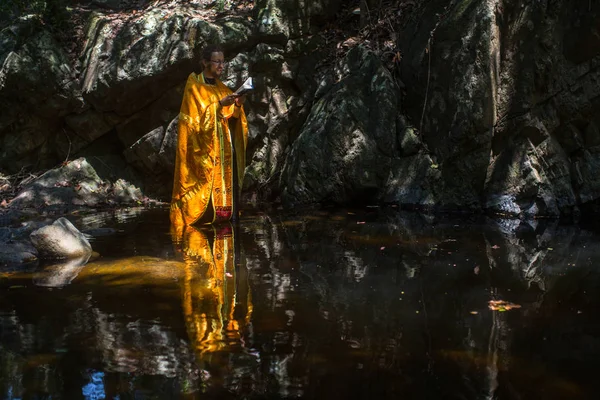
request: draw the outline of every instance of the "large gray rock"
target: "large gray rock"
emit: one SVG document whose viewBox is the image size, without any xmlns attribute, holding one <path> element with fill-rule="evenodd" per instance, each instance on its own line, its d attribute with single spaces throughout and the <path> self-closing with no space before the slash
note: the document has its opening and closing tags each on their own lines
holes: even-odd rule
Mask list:
<svg viewBox="0 0 600 400">
<path fill-rule="evenodd" d="M 434 0 L 426 5 L 418 27 L 409 25 L 399 44 L 402 52 L 402 80 L 408 87 L 408 96 L 405 106 L 413 121 L 417 121 L 423 139 L 440 168 L 441 178 L 434 203 L 442 207 L 481 207 L 480 201 L 490 156 L 490 148 L 495 120 L 495 91 L 497 78 L 494 72 L 498 69 L 496 19 L 493 2 L 476 0 L 453 2 Z"/>
<path fill-rule="evenodd" d="M 600 71 L 599 9 L 587 1 L 522 2 L 511 0 L 500 3 L 481 0 L 451 2 L 435 0 L 426 4 L 415 24 L 410 24 L 398 42 L 403 55 L 401 76 L 408 92 L 407 111 L 414 121 L 419 121 L 422 136 L 440 169 L 442 179 L 435 195 L 437 205 L 488 209 L 492 211 L 517 215 L 555 215 L 574 213 L 579 205 L 599 199 L 598 175 L 591 173 L 600 162 L 595 150 L 596 141 Z"/>
<path fill-rule="evenodd" d="M 10 207 L 21 208 L 31 207 L 36 209 L 51 206 L 73 205 L 78 206 L 95 206 L 105 202 L 110 186 L 99 177 L 93 167 L 84 159 L 78 159 L 48 171 L 39 177 L 21 191 L 10 203 Z"/>
<path fill-rule="evenodd" d="M 124 22 L 107 15 L 97 14 L 91 17 L 87 30 L 88 43 L 84 51 L 84 67 L 82 85 L 85 98 L 99 111 L 114 111 L 121 115 L 131 115 L 158 99 L 169 89 L 184 81 L 189 73 L 199 66 L 199 53 L 208 41 L 223 42 L 232 47 L 238 47 L 247 41 L 249 30 L 241 21 L 225 21 L 219 26 L 207 22 L 205 16 L 192 5 L 169 10 L 158 8 L 153 8 Z"/>
<path fill-rule="evenodd" d="M 246 109 L 251 130 L 247 157 L 255 164 L 248 187 L 257 192 L 268 183 L 270 191 L 276 190 L 279 175 L 284 162 L 286 149 L 298 134 L 299 127 L 307 117 L 316 85 L 312 70 L 324 55 L 317 51 L 317 44 L 326 42 L 321 36 L 303 37 L 340 11 L 340 0 L 321 0 L 316 2 L 260 2 L 255 5 L 255 16 L 261 13 L 260 19 L 230 15 L 210 21 L 204 3 L 174 4 L 156 4 L 143 11 L 117 20 L 112 13 L 100 9 L 90 15 L 85 30 L 86 39 L 76 77 L 69 82 L 79 86 L 70 99 L 69 106 L 53 114 L 55 118 L 51 121 L 33 116 L 27 119 L 26 129 L 4 137 L 7 160 L 12 169 L 34 164 L 43 157 L 47 164 L 92 153 L 106 161 L 98 151 L 90 152 L 92 148 L 99 149 L 99 143 L 114 142 L 115 132 L 122 148 L 117 150 L 149 178 L 148 188 L 170 186 L 155 181 L 172 175 L 176 140 L 175 129 L 170 123 L 177 114 L 181 100 L 181 91 L 188 73 L 199 70 L 200 50 L 209 42 L 224 43 L 227 59 L 233 57 L 224 80 L 231 88 L 238 85 L 252 72 L 258 89 L 250 96 Z M 280 41 L 275 40 L 269 25 L 274 20 L 261 18 L 272 11 L 283 18 L 285 34 Z M 159 163 L 150 152 L 156 150 L 151 139 L 161 128 L 166 131 L 165 140 L 160 144 Z M 120 2 L 102 1 L 94 4 L 111 8 L 120 7 Z M 11 154 L 25 154 L 16 165 Z M 259 37 L 268 39 L 268 43 L 260 43 Z M 267 160 L 261 159 L 261 154 L 268 154 Z M 65 57 L 51 57 L 62 62 Z M 57 45 L 52 51 L 63 51 Z M 109 164 L 108 169 L 121 170 Z M 7 126 L 14 122 L 7 118 Z M 11 110 L 0 119 L 12 114 Z"/>
<path fill-rule="evenodd" d="M 89 257 L 92 252 L 92 247 L 87 239 L 70 221 L 65 218 L 59 218 L 52 224 L 41 228 L 31 233 L 30 239 L 37 250 L 40 258 L 47 259 L 68 259 L 85 257 Z"/>
<path fill-rule="evenodd" d="M 500 38 L 504 50 L 499 77 L 497 108 L 498 121 L 496 125 L 492 150 L 492 162 L 488 168 L 485 193 L 488 205 L 500 196 L 506 195 L 515 199 L 513 204 L 521 209 L 521 214 L 553 215 L 577 213 L 579 208 L 600 198 L 599 178 L 595 171 L 600 163 L 596 129 L 600 107 L 596 99 L 600 96 L 600 71 L 593 66 L 600 60 L 599 28 L 600 16 L 597 9 L 592 11 L 589 2 L 556 1 L 551 5 L 533 3 L 526 5 L 511 0 L 504 5 L 502 22 L 510 27 Z M 522 41 L 525 34 L 531 39 Z"/>
<path fill-rule="evenodd" d="M 381 200 L 395 160 L 400 158 L 402 152 L 399 137 L 406 127 L 398 117 L 399 106 L 396 86 L 389 73 L 374 54 L 358 46 L 347 54 L 346 61 L 339 66 L 343 78 L 336 84 L 313 105 L 311 112 L 288 156 L 282 174 L 283 198 L 287 203 L 334 202 L 340 203 L 357 202 L 375 202 Z"/>
<path fill-rule="evenodd" d="M 139 188 L 129 182 L 122 179 L 117 179 L 113 182 L 100 178 L 94 167 L 84 158 L 80 158 L 48 171 L 23 188 L 11 202 L 8 207 L 17 209 L 30 208 L 50 208 L 67 209 L 79 207 L 93 207 L 112 204 L 138 204 L 144 197 Z"/>
<path fill-rule="evenodd" d="M 438 205 L 437 201 L 438 197 L 438 187 L 440 186 L 441 174 L 438 167 L 428 154 L 419 153 L 411 156 L 399 158 L 394 158 L 391 162 L 389 175 L 384 185 L 383 189 L 382 200 L 387 203 L 394 203 L 428 209 L 435 209 Z"/>
</svg>

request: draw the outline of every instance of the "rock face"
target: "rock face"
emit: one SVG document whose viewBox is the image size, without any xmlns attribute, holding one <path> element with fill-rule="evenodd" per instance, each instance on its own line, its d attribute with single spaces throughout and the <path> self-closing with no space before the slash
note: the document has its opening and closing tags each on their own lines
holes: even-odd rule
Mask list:
<svg viewBox="0 0 600 400">
<path fill-rule="evenodd" d="M 522 213 L 554 215 L 577 212 L 577 207 L 589 205 L 598 199 L 600 186 L 595 171 L 600 161 L 598 150 L 598 118 L 600 107 L 597 99 L 600 94 L 600 71 L 598 67 L 600 59 L 600 11 L 597 5 L 591 10 L 591 3 L 582 1 L 570 2 L 563 1 L 544 4 L 532 4 L 524 7 L 517 2 L 507 2 L 502 17 L 502 34 L 504 53 L 499 55 L 502 67 L 499 73 L 497 120 L 492 146 L 492 161 L 488 169 L 485 189 L 487 206 L 495 208 L 498 196 L 507 195 L 511 198 L 510 205 Z M 536 39 L 523 41 L 525 35 Z"/>
<path fill-rule="evenodd" d="M 0 106 L 2 110 L 0 117 L 0 168 L 13 171 L 30 164 L 53 162 L 56 140 L 59 135 L 64 136 L 61 127 L 62 118 L 81 104 L 72 68 L 65 53 L 50 32 L 43 27 L 38 19 L 30 16 L 20 18 L 12 25 L 0 30 Z"/>
<path fill-rule="evenodd" d="M 209 42 L 223 43 L 229 65 L 223 81 L 234 88 L 251 74 L 256 87 L 245 107 L 250 128 L 244 189 L 245 201 L 280 200 L 289 205 L 319 202 L 389 202 L 431 208 L 481 210 L 524 217 L 570 215 L 599 205 L 600 183 L 595 172 L 600 163 L 599 77 L 600 73 L 600 4 L 583 0 L 522 3 L 516 0 L 433 0 L 426 2 L 401 2 L 397 12 L 411 16 L 392 28 L 395 38 L 382 44 L 346 36 L 333 38 L 325 28 L 345 15 L 344 23 L 360 25 L 374 20 L 356 15 L 354 21 L 348 5 L 338 0 L 300 1 L 259 0 L 233 13 L 218 12 L 203 2 L 155 2 L 139 12 L 122 11 L 122 1 L 95 1 L 99 8 L 87 15 L 85 43 L 78 59 L 70 58 L 48 28 L 33 17 L 22 17 L 0 31 L 0 144 L 0 170 L 12 174 L 24 168 L 50 168 L 66 158 L 97 157 L 111 170 L 121 172 L 121 164 L 133 168 L 146 193 L 166 200 L 170 198 L 178 111 L 187 74 L 198 71 L 201 49 Z M 392 49 L 396 59 L 393 69 L 385 62 L 387 49 Z M 115 185 L 118 178 L 132 181 L 116 173 L 106 184 Z"/>
<path fill-rule="evenodd" d="M 344 77 L 315 102 L 307 119 L 291 148 L 282 174 L 283 198 L 287 203 L 329 202 L 342 203 L 374 203 L 381 200 L 386 190 L 400 190 L 405 184 L 389 178 L 405 166 L 404 177 L 419 175 L 422 179 L 427 177 L 428 166 L 423 164 L 426 157 L 419 156 L 412 165 L 405 164 L 402 154 L 410 156 L 419 152 L 419 147 L 409 145 L 410 129 L 398 114 L 398 89 L 389 73 L 374 54 L 359 46 L 350 51 L 340 67 Z"/>
<path fill-rule="evenodd" d="M 402 78 L 408 88 L 407 108 L 414 121 L 419 121 L 418 126 L 440 170 L 441 178 L 434 201 L 443 207 L 479 207 L 481 203 L 483 186 L 490 159 L 490 147 L 495 121 L 495 71 L 498 67 L 494 54 L 497 44 L 496 25 L 493 1 L 461 1 L 455 2 L 431 1 L 420 13 L 424 25 L 417 28 L 409 27 L 406 37 L 413 39 L 399 45 L 403 51 Z M 434 15 L 441 15 L 437 20 Z"/>
<path fill-rule="evenodd" d="M 40 258 L 45 259 L 72 259 L 89 258 L 92 252 L 91 245 L 87 239 L 70 221 L 65 218 L 59 218 L 53 224 L 45 226 L 31 233 L 30 240 L 38 251 Z"/>
<path fill-rule="evenodd" d="M 432 1 L 421 12 L 421 26 L 409 27 L 400 46 L 404 51 L 402 78 L 407 84 L 409 96 L 407 111 L 414 120 L 422 118 L 423 138 L 440 166 L 443 179 L 438 201 L 441 205 L 480 208 L 513 215 L 556 215 L 577 212 L 577 207 L 598 200 L 598 182 L 591 172 L 598 164 L 595 138 L 596 126 L 600 48 L 599 35 L 600 7 L 587 1 L 561 1 L 524 3 L 516 1 L 471 1 Z"/>
</svg>

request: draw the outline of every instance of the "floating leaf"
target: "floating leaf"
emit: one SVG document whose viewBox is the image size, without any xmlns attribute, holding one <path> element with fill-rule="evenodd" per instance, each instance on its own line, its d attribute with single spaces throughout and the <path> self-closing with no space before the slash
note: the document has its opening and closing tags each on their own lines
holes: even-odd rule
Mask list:
<svg viewBox="0 0 600 400">
<path fill-rule="evenodd" d="M 521 305 L 513 303 L 508 302 L 503 300 L 490 300 L 488 306 L 490 310 L 502 312 L 508 311 L 512 309 L 517 309 L 521 308 Z"/>
</svg>

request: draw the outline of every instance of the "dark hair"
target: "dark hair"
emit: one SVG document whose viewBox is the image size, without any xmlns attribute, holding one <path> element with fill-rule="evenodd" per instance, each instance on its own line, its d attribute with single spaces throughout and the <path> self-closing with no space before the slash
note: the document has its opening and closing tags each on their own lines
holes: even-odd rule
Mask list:
<svg viewBox="0 0 600 400">
<path fill-rule="evenodd" d="M 216 44 L 210 44 L 205 47 L 202 52 L 202 59 L 206 61 L 210 61 L 212 58 L 212 54 L 216 52 L 220 52 L 223 53 L 223 50 L 221 46 Z"/>
</svg>

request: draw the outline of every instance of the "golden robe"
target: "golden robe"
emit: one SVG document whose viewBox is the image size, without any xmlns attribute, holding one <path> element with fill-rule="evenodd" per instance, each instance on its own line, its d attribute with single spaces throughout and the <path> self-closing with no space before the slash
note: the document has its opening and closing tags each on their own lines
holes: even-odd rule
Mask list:
<svg viewBox="0 0 600 400">
<path fill-rule="evenodd" d="M 183 281 L 183 307 L 187 329 L 192 346 L 199 357 L 203 358 L 208 354 L 226 350 L 244 345 L 243 330 L 251 320 L 252 312 L 252 302 L 247 269 L 241 258 L 234 227 L 229 223 L 211 227 L 213 231 L 198 230 L 191 226 L 185 227 L 183 231 L 173 235 L 174 243 L 182 249 L 185 266 L 185 273 Z M 207 237 L 212 233 L 212 246 Z"/>
<path fill-rule="evenodd" d="M 233 215 L 233 190 L 241 190 L 245 165 L 245 153 L 248 133 L 246 117 L 243 108 L 234 105 L 223 107 L 219 106 L 219 100 L 233 92 L 217 78 L 215 85 L 206 84 L 203 74 L 191 73 L 188 78 L 179 115 L 178 132 L 178 141 L 175 166 L 174 182 L 170 215 L 172 224 L 178 227 L 193 224 L 198 221 L 212 223 L 230 220 Z M 234 143 L 238 171 L 233 171 L 232 139 Z M 233 188 L 233 173 L 237 173 L 239 188 Z"/>
</svg>

